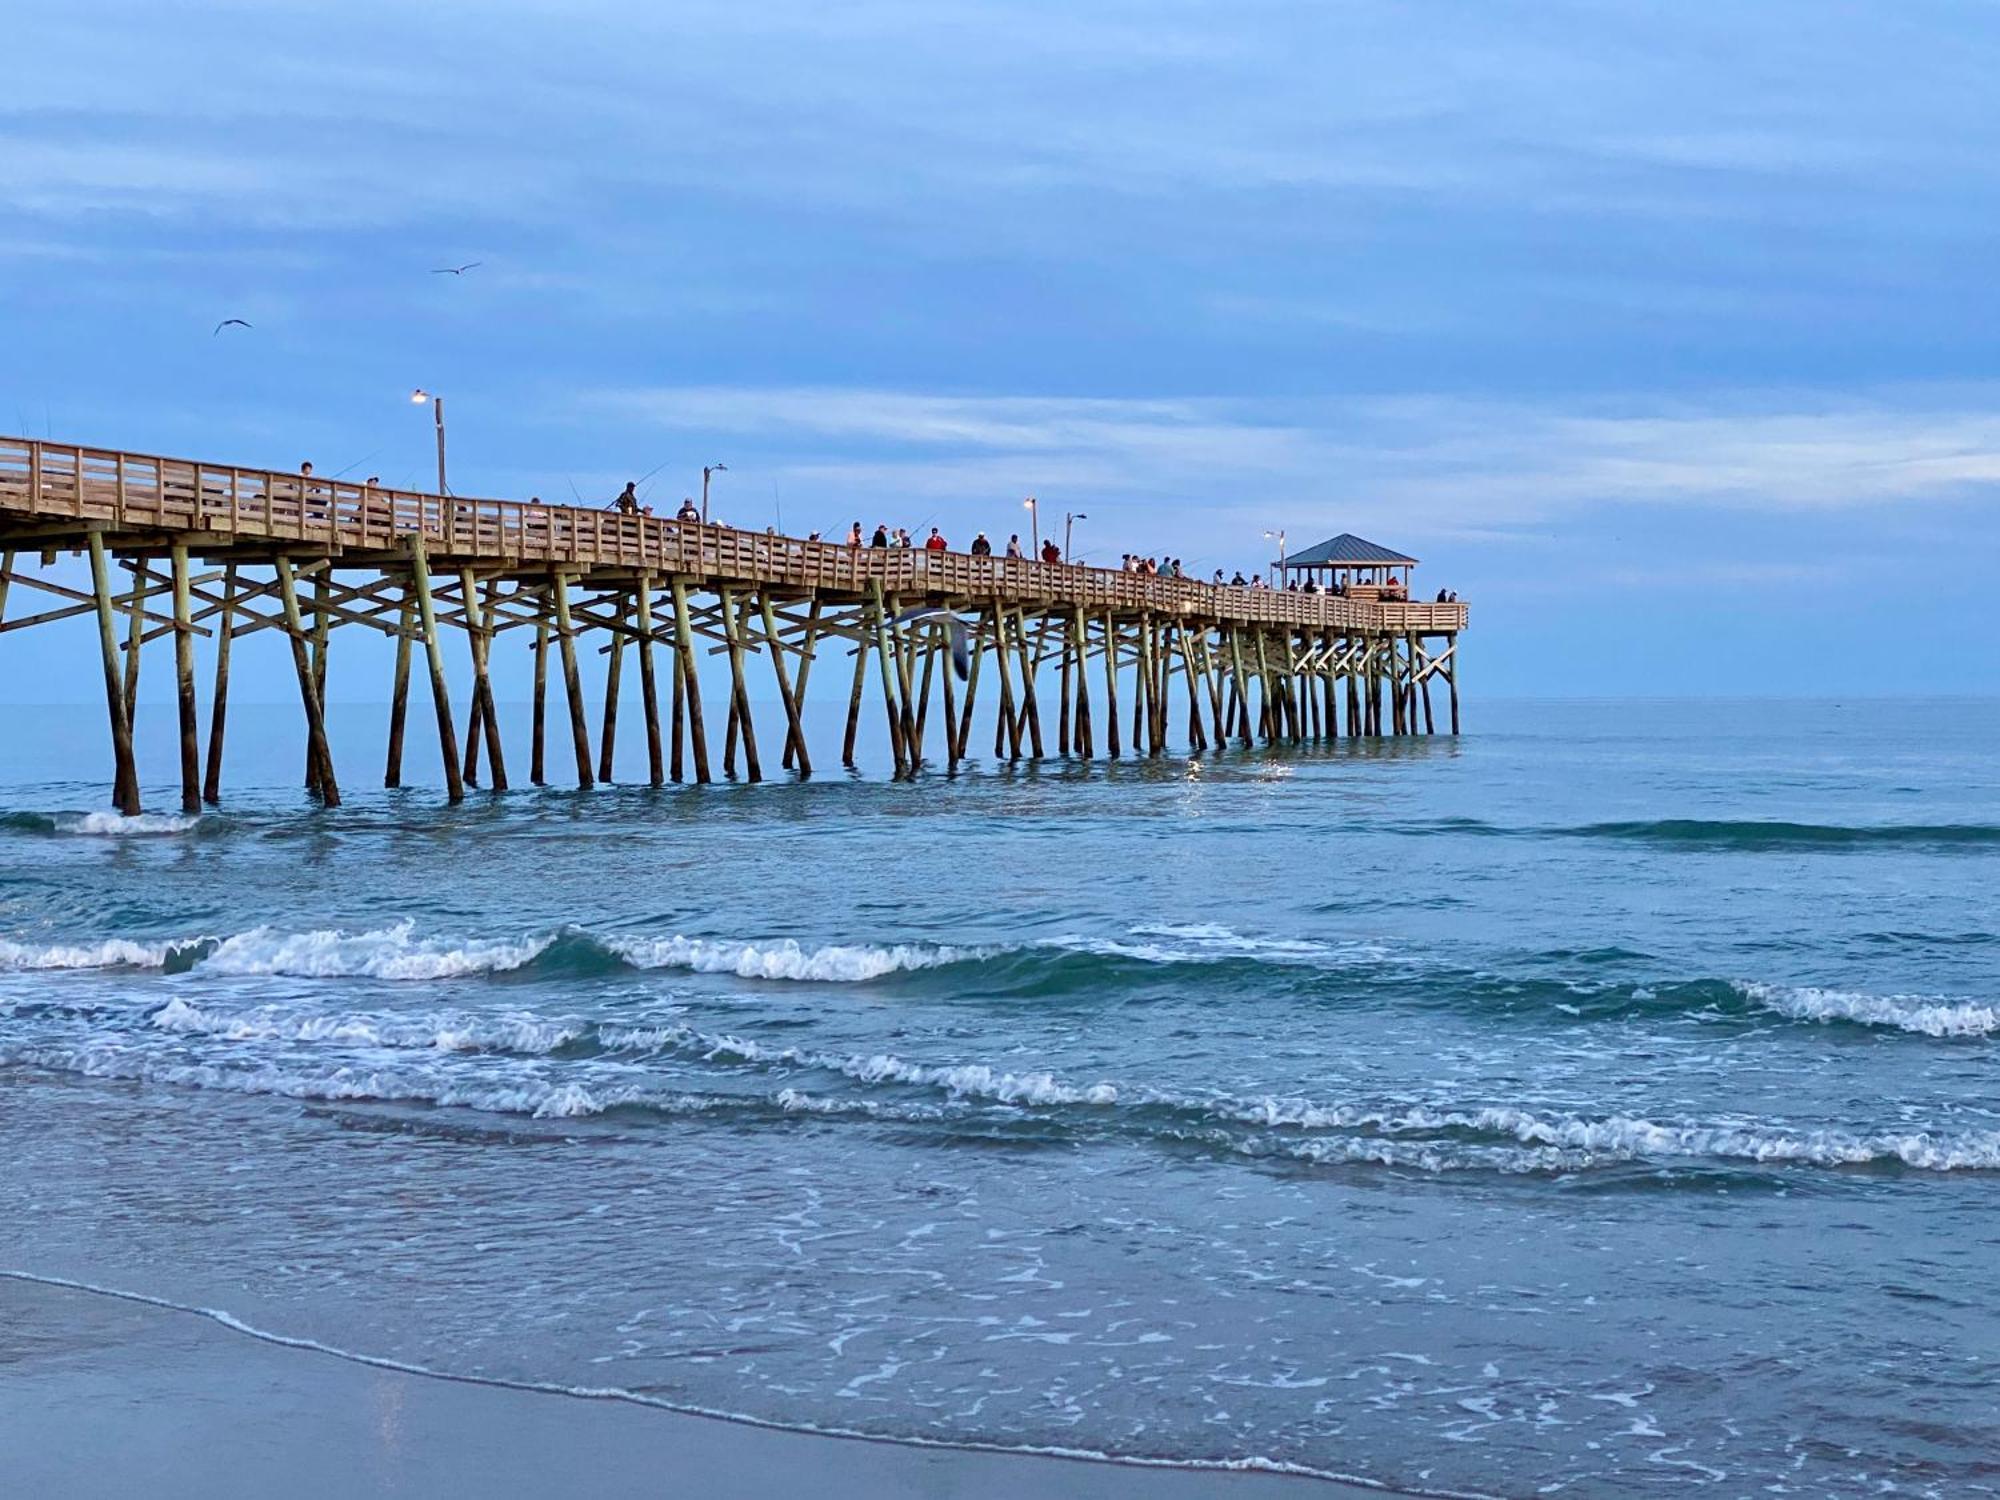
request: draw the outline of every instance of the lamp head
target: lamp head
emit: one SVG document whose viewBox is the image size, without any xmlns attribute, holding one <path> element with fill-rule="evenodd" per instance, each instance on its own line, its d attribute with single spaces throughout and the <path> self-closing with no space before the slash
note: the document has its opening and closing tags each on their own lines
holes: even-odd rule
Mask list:
<svg viewBox="0 0 2000 1500">
<path fill-rule="evenodd" d="M 421 388 L 417 388 L 412 391 L 410 399 L 413 404 L 423 405 L 432 399 L 429 393 Z"/>
</svg>

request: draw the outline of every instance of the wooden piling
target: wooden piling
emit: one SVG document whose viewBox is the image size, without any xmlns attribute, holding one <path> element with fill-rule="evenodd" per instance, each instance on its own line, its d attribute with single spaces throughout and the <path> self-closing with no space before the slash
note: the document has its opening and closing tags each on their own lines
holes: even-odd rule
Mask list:
<svg viewBox="0 0 2000 1500">
<path fill-rule="evenodd" d="M 209 735 L 203 798 L 210 806 L 219 804 L 227 708 L 228 684 L 233 633 L 231 621 L 234 610 L 236 587 L 236 565 L 228 564 L 225 569 L 217 637 Z"/>
<path fill-rule="evenodd" d="M 587 724 L 587 717 L 575 646 L 575 633 L 569 599 L 570 580 L 566 574 L 559 571 L 555 574 L 553 587 L 557 635 L 571 725 L 574 758 L 579 788 L 588 789 L 595 786 Z"/>
<path fill-rule="evenodd" d="M 844 736 L 842 762 L 850 769 L 855 767 L 855 752 L 860 714 L 862 709 L 867 669 L 871 651 L 870 639 L 869 606 L 864 605 L 857 612 L 855 663 Z"/>
<path fill-rule="evenodd" d="M 625 637 L 623 629 L 613 629 L 610 633 L 605 690 L 600 733 L 598 780 L 609 785 L 614 779 L 615 744 L 621 687 Z M 629 621 L 631 608 L 622 598 L 615 607 L 614 616 L 620 627 Z"/>
<path fill-rule="evenodd" d="M 748 611 L 746 602 L 740 611 L 733 591 L 725 588 L 718 591 L 732 681 L 732 723 L 738 727 L 744 751 L 747 779 L 753 783 L 762 781 L 761 769 L 744 669 L 744 654 L 742 614 Z"/>
<path fill-rule="evenodd" d="M 970 636 L 968 673 L 964 702 L 960 710 L 958 733 L 958 753 L 961 760 L 969 758 L 969 743 L 979 675 L 984 652 L 982 647 L 983 623 L 976 617 L 967 628 Z"/>
<path fill-rule="evenodd" d="M 913 774 L 915 769 L 908 760 L 903 733 L 902 717 L 896 697 L 893 649 L 889 635 L 887 603 L 879 580 L 871 581 L 873 631 L 881 685 L 894 765 L 894 773 L 898 778 Z"/>
<path fill-rule="evenodd" d="M 199 755 L 192 610 L 188 549 L 179 543 L 170 549 L 174 611 L 182 800 L 183 812 L 196 813 L 201 809 L 201 768 Z"/>
<path fill-rule="evenodd" d="M 401 781 L 412 647 L 416 610 L 412 585 L 405 584 L 398 614 L 395 661 L 385 763 L 384 786 L 389 789 L 400 788 Z"/>
<path fill-rule="evenodd" d="M 424 539 L 421 532 L 415 532 L 409 540 L 412 585 L 415 591 L 419 622 L 425 643 L 432 697 L 448 800 L 456 804 L 464 799 L 464 787 L 449 696 L 442 644 L 439 632 Z"/>
<path fill-rule="evenodd" d="M 143 563 L 134 565 L 127 609 L 127 637 L 124 662 L 123 687 L 128 724 L 136 723 L 136 697 L 139 683 L 140 651 L 144 629 L 144 608 L 150 588 L 150 575 Z"/>
<path fill-rule="evenodd" d="M 1108 608 L 1104 616 L 1104 641 L 1106 708 L 1105 722 L 1108 758 L 1119 759 L 1120 751 L 1119 733 L 1120 719 L 1117 690 L 1118 645 L 1115 616 Z"/>
<path fill-rule="evenodd" d="M 274 561 L 285 624 L 292 650 L 308 732 L 308 755 L 311 763 L 313 788 L 326 807 L 340 806 L 340 795 L 326 736 L 320 689 L 308 648 L 309 635 L 298 601 L 295 574 L 290 558 L 280 555 Z"/>
<path fill-rule="evenodd" d="M 948 661 L 941 671 L 943 706 L 943 723 L 946 739 L 947 773 L 955 773 L 963 754 L 956 697 L 957 676 L 955 668 Z M 949 629 L 940 621 L 937 627 L 942 638 L 941 643 L 948 652 L 949 644 Z"/>
<path fill-rule="evenodd" d="M 323 724 L 324 718 L 330 625 L 330 583 L 325 564 L 321 564 L 312 582 L 312 623 L 309 629 L 311 674 L 315 701 L 319 704 Z M 317 795 L 321 790 L 319 778 L 323 762 L 309 743 L 304 778 L 307 792 Z"/>
<path fill-rule="evenodd" d="M 1025 628 L 1024 612 L 1017 607 L 1013 615 L 1021 675 L 1021 701 L 1030 743 L 1032 759 L 1039 760 L 1044 757 L 1043 739 L 1039 715 L 1036 687 L 1038 652 L 1030 647 Z"/>
<path fill-rule="evenodd" d="M 1007 637 L 1008 614 L 997 598 L 990 608 L 990 616 L 994 631 L 994 661 L 999 680 L 999 706 L 995 737 L 995 757 L 1005 754 L 1010 761 L 1018 761 L 1021 756 L 1021 725 L 1015 711 L 1015 700 L 1007 658 L 1010 648 Z"/>
<path fill-rule="evenodd" d="M 1089 683 L 1089 643 L 1088 618 L 1080 604 L 1072 612 L 1076 657 L 1076 678 L 1075 731 L 1078 753 L 1087 758 L 1093 757 L 1095 749 Z"/>
<path fill-rule="evenodd" d="M 799 707 L 785 662 L 769 590 L 759 591 L 759 604 L 766 635 L 766 649 L 770 652 L 775 682 L 786 714 L 789 738 L 787 749 L 796 751 L 795 763 L 798 776 L 809 779 L 812 770 Z"/>
<path fill-rule="evenodd" d="M 114 806 L 126 816 L 136 816 L 141 809 L 127 701 L 119 655 L 108 559 L 101 532 L 92 530 L 88 542 L 114 758 Z"/>
<path fill-rule="evenodd" d="M 649 785 L 660 788 L 665 782 L 665 771 L 654 657 L 654 627 L 652 611 L 653 584 L 650 574 L 642 573 L 639 577 L 636 596 L 638 639 L 638 658 L 641 680 L 642 704 L 647 740 Z"/>
<path fill-rule="evenodd" d="M 492 633 L 491 623 L 495 592 L 490 584 L 482 607 L 473 571 L 469 567 L 461 570 L 461 590 L 473 677 L 465 759 L 464 781 L 469 785 L 476 782 L 479 743 L 483 735 L 492 791 L 500 792 L 508 789 L 503 749 L 498 728 L 497 710 L 489 674 Z"/>
<path fill-rule="evenodd" d="M 546 703 L 548 652 L 550 633 L 548 598 L 538 595 L 536 601 L 536 614 L 531 693 L 531 746 L 530 779 L 534 786 L 546 786 Z"/>
<path fill-rule="evenodd" d="M 706 784 L 711 780 L 690 611 L 688 606 L 685 580 L 677 575 L 671 585 L 674 603 L 676 644 L 679 667 L 677 681 L 685 691 L 689 741 L 697 784 Z"/>
</svg>

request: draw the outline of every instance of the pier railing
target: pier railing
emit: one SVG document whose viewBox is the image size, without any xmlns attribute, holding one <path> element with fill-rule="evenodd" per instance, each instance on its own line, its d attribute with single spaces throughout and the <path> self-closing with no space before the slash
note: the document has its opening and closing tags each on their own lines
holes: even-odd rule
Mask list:
<svg viewBox="0 0 2000 1500">
<path fill-rule="evenodd" d="M 872 548 L 577 506 L 445 496 L 312 476 L 0 436 L 0 510 L 46 519 L 71 519 L 121 532 L 201 533 L 224 545 L 247 541 L 288 544 L 329 553 L 391 551 L 416 534 L 437 557 L 480 565 L 627 568 L 715 583 L 864 593 L 877 582 L 891 596 L 940 595 L 1102 611 L 1198 616 L 1239 623 L 1409 634 L 1450 633 L 1464 628 L 1468 610 L 1462 603 L 1384 602 L 1223 585 L 1040 560 L 897 548 Z"/>
</svg>

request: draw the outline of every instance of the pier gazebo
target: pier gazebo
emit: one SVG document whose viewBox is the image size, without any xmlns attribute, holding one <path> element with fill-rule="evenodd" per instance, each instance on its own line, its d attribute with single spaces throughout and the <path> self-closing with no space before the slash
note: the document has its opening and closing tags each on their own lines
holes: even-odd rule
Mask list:
<svg viewBox="0 0 2000 1500">
<path fill-rule="evenodd" d="M 1324 573 L 1323 585 L 1331 592 L 1336 585 L 1343 594 L 1351 594 L 1358 585 L 1364 596 L 1399 577 L 1407 594 L 1410 584 L 1410 573 L 1419 560 L 1350 533 L 1343 533 L 1296 553 L 1281 558 L 1274 564 L 1280 572 L 1280 587 L 1290 580 L 1289 575 L 1302 574 L 1308 578 Z"/>
</svg>

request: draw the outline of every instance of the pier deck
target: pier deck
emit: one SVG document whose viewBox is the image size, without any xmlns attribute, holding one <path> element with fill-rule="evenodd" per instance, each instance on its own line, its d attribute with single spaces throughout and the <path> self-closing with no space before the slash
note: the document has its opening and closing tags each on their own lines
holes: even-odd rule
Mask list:
<svg viewBox="0 0 2000 1500">
<path fill-rule="evenodd" d="M 342 624 L 375 628 L 398 641 L 386 783 L 398 785 L 411 650 L 425 649 L 450 797 L 478 780 L 483 737 L 490 784 L 508 782 L 486 666 L 493 637 L 512 628 L 536 631 L 533 781 L 545 780 L 545 685 L 551 644 L 561 660 L 578 782 L 609 779 L 625 648 L 637 647 L 651 780 L 711 777 L 696 646 L 730 658 L 724 773 L 733 775 L 739 741 L 749 779 L 763 776 L 745 676 L 749 656 L 766 657 L 785 715 L 783 765 L 807 775 L 812 767 L 799 712 L 814 661 L 836 641 L 854 661 L 843 759 L 850 764 L 864 696 L 876 676 L 899 776 L 925 766 L 924 731 L 940 683 L 945 767 L 966 759 L 982 662 L 996 681 L 995 755 L 1042 757 L 1044 678 L 1059 675 L 1057 754 L 1120 754 L 1120 678 L 1129 678 L 1132 753 L 1165 753 L 1180 693 L 1188 745 L 1411 733 L 1432 731 L 1431 678 L 1449 686 L 1450 731 L 1458 732 L 1457 637 L 1468 617 L 1463 603 L 1396 602 L 1230 586 L 1021 558 L 862 547 L 600 509 L 403 491 L 288 473 L 0 436 L 0 634 L 78 614 L 97 614 L 115 761 L 114 801 L 137 810 L 129 727 L 141 645 L 173 637 L 182 699 L 183 805 L 217 800 L 231 640 L 267 628 L 289 637 L 307 726 L 309 787 L 331 804 L 340 797 L 325 739 L 322 695 L 330 630 Z M 585 632 L 601 633 L 611 657 L 595 767 L 574 657 Z M 473 680 L 462 762 L 442 652 L 444 626 L 465 634 Z M 193 642 L 215 639 L 208 775 L 198 775 Z M 91 555 L 92 589 L 71 589 L 45 574 L 61 552 Z M 664 750 L 653 647 L 671 652 L 671 756 Z M 54 595 L 64 603 L 40 614 L 4 619 L 10 584 Z M 951 632 L 963 630 L 972 658 L 961 705 L 948 656 Z M 919 622 L 897 618 L 920 604 L 949 612 Z M 1092 676 L 1102 680 L 1101 730 L 1093 715 Z M 112 562 L 131 572 L 129 588 L 112 589 Z M 222 572 L 193 576 L 190 558 Z M 16 567 L 35 554 L 43 572 Z"/>
</svg>

